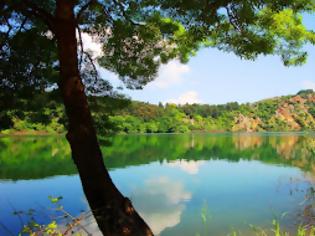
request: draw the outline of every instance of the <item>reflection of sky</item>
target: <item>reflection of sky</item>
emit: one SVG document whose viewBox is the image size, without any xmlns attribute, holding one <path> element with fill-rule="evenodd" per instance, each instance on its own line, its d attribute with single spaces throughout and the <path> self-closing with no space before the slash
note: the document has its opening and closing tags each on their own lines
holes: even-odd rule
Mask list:
<svg viewBox="0 0 315 236">
<path fill-rule="evenodd" d="M 64 196 L 62 203 L 68 211 L 74 214 L 79 214 L 81 210 L 87 210 L 86 205 L 83 200 L 83 195 L 80 182 L 78 176 L 60 176 L 38 180 L 5 181 L 0 184 L 0 222 L 5 225 L 16 234 L 20 227 L 19 219 L 12 214 L 16 210 L 21 210 L 26 211 L 32 208 L 37 210 L 38 217 L 36 219 L 41 223 L 47 222 L 49 219 L 49 212 L 48 208 L 54 207 L 50 203 L 48 196 Z M 0 235 L 3 235 L 2 229 L 0 226 Z"/>
<path fill-rule="evenodd" d="M 199 172 L 199 168 L 206 162 L 204 161 L 197 161 L 189 160 L 191 161 L 183 160 L 175 160 L 177 161 L 173 161 L 167 164 L 169 165 L 169 166 L 181 169 L 182 170 L 189 174 L 194 175 L 198 173 Z"/>
<path fill-rule="evenodd" d="M 299 203 L 303 201 L 303 193 L 299 191 L 291 196 L 289 191 L 297 189 L 302 190 L 309 186 L 304 182 L 290 183 L 291 179 L 303 179 L 303 173 L 295 168 L 267 165 L 257 161 L 242 161 L 238 162 L 216 161 L 205 161 L 193 163 L 184 160 L 161 164 L 155 163 L 139 167 L 132 167 L 128 171 L 118 170 L 111 172 L 116 184 L 122 187 L 124 194 L 130 196 L 135 206 L 153 229 L 155 233 L 161 232 L 161 235 L 194 235 L 203 228 L 200 215 L 205 201 L 212 216 L 208 227 L 218 235 L 226 235 L 232 227 L 247 229 L 249 224 L 253 224 L 270 227 L 273 218 L 280 215 L 284 212 L 289 212 L 288 216 L 283 221 L 284 225 L 288 225 L 296 216 L 294 212 L 301 207 Z"/>
<path fill-rule="evenodd" d="M 216 161 L 202 161 L 196 162 L 183 160 L 166 163 L 155 162 L 147 165 L 129 167 L 112 171 L 111 175 L 115 183 L 124 194 L 130 198 L 135 207 L 151 227 L 156 234 L 167 235 L 185 235 L 206 234 L 210 232 L 214 235 L 226 235 L 232 227 L 243 229 L 248 228 L 248 224 L 251 224 L 270 227 L 272 219 L 284 212 L 289 212 L 288 216 L 283 221 L 283 225 L 289 225 L 296 216 L 294 212 L 300 208 L 299 204 L 303 199 L 303 191 L 309 185 L 304 181 L 303 173 L 296 168 L 267 165 L 257 161 L 242 161 L 238 162 Z M 10 213 L 14 210 L 6 203 L 10 201 L 16 209 L 23 210 L 49 205 L 48 195 L 63 196 L 62 203 L 68 211 L 74 214 L 79 214 L 80 210 L 87 210 L 79 180 L 77 176 L 60 176 L 52 178 L 40 180 L 9 182 L 0 183 L 0 221 L 12 229 L 19 224 L 17 218 Z M 210 216 L 206 225 L 202 225 L 201 210 L 205 203 Z M 297 179 L 302 181 L 291 181 Z"/>
<path fill-rule="evenodd" d="M 165 228 L 170 227 L 177 225 L 180 221 L 181 214 L 185 207 L 184 203 L 191 199 L 191 193 L 185 191 L 183 184 L 179 181 L 175 181 L 165 176 L 160 177 L 155 179 L 150 179 L 146 181 L 144 185 L 134 191 L 132 197 L 134 200 L 134 205 L 141 215 L 152 228 L 153 234 L 160 234 Z"/>
</svg>

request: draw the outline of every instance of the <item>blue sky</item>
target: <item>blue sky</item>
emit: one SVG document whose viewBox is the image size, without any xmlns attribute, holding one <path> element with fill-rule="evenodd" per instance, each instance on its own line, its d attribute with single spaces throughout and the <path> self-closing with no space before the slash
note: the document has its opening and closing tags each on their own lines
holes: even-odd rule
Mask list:
<svg viewBox="0 0 315 236">
<path fill-rule="evenodd" d="M 306 48 L 309 53 L 308 61 L 305 65 L 298 67 L 284 67 L 281 60 L 278 56 L 262 56 L 253 61 L 242 60 L 231 53 L 227 53 L 221 52 L 216 49 L 203 49 L 185 65 L 181 64 L 177 61 L 173 61 L 166 65 L 163 65 L 160 69 L 158 78 L 154 81 L 145 86 L 142 90 L 133 91 L 124 88 L 123 92 L 135 100 L 143 101 L 157 104 L 158 102 L 191 103 L 197 102 L 197 103 L 220 104 L 228 102 L 235 101 L 242 103 L 257 101 L 266 98 L 297 93 L 301 89 L 315 88 L 315 46 L 307 45 Z M 308 28 L 315 29 L 315 15 L 306 15 L 305 22 Z M 110 79 L 116 86 L 121 84 L 112 73 L 104 73 L 104 77 Z"/>
</svg>

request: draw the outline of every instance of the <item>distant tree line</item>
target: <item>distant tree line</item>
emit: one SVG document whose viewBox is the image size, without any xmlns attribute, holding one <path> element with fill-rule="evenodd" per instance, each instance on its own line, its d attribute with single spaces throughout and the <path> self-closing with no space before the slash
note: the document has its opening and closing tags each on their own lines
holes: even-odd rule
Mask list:
<svg viewBox="0 0 315 236">
<path fill-rule="evenodd" d="M 158 105 L 135 101 L 131 101 L 121 97 L 89 97 L 89 101 L 91 108 L 94 121 L 100 135 L 110 133 L 183 133 L 193 131 L 219 132 L 222 131 L 281 131 L 304 130 L 315 130 L 315 104 L 314 106 L 315 93 L 311 90 L 303 90 L 292 96 L 285 96 L 267 99 L 254 103 L 240 104 L 236 102 L 232 102 L 218 105 L 200 104 L 188 104 L 180 105 L 159 103 Z M 8 105 L 4 109 L 0 111 L 0 121 L 2 133 L 7 133 L 19 131 L 34 131 L 55 132 L 59 133 L 64 132 L 67 125 L 67 120 L 64 114 L 63 106 L 57 101 L 58 97 L 54 91 L 47 93 L 41 93 L 34 95 L 33 99 L 27 102 L 23 99 L 10 100 L 15 107 L 14 109 Z"/>
</svg>

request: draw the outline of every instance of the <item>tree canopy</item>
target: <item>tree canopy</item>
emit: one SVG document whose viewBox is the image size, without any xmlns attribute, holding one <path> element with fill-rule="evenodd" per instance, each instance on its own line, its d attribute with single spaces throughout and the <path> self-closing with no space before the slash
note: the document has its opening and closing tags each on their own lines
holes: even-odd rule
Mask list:
<svg viewBox="0 0 315 236">
<path fill-rule="evenodd" d="M 94 64 L 97 60 L 100 66 L 119 75 L 120 79 L 130 88 L 139 88 L 154 79 L 161 63 L 165 63 L 174 58 L 178 58 L 183 62 L 187 62 L 190 56 L 195 55 L 198 49 L 205 47 L 214 47 L 224 51 L 233 52 L 242 58 L 249 59 L 254 59 L 261 54 L 279 54 L 286 65 L 296 65 L 301 64 L 307 59 L 307 54 L 303 49 L 303 45 L 308 42 L 315 43 L 315 34 L 303 25 L 301 13 L 314 11 L 315 5 L 314 0 L 296 0 L 292 1 L 274 0 L 248 0 L 244 1 L 232 0 L 207 1 L 193 0 L 170 1 L 166 0 L 122 0 L 109 1 L 87 0 L 73 1 L 76 19 L 78 34 L 87 33 L 96 41 L 102 44 L 102 52 L 100 58 L 94 58 L 92 54 L 85 50 L 81 37 L 79 37 L 80 52 L 81 74 L 89 91 L 103 93 L 112 89 L 109 84 L 100 79 Z M 0 70 L 1 80 L 0 85 L 2 91 L 28 89 L 42 90 L 53 86 L 57 83 L 58 59 L 56 53 L 56 46 L 53 21 L 56 4 L 54 0 L 46 1 L 29 0 L 25 1 L 17 0 L 4 0 L 0 6 Z"/>
</svg>

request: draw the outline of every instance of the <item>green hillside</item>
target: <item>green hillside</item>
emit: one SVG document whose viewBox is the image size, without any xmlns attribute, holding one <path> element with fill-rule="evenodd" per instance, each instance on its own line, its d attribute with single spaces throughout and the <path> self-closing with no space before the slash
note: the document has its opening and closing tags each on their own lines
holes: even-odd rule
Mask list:
<svg viewBox="0 0 315 236">
<path fill-rule="evenodd" d="M 116 129 L 120 132 L 125 132 L 129 133 L 134 132 L 138 133 L 149 132 L 167 132 L 208 131 L 212 132 L 227 131 L 245 131 L 249 132 L 258 131 L 296 131 L 315 130 L 315 94 L 313 90 L 303 90 L 294 95 L 266 99 L 252 104 L 239 104 L 235 102 L 219 105 L 195 104 L 178 105 L 172 104 L 160 105 L 159 106 L 141 102 L 133 102 L 127 107 L 115 113 L 115 115 L 109 117 L 110 121 L 115 124 Z"/>
<path fill-rule="evenodd" d="M 232 132 L 245 131 L 249 132 L 264 131 L 308 131 L 315 130 L 315 92 L 312 90 L 302 90 L 296 94 L 262 100 L 254 103 L 240 104 L 235 102 L 219 105 L 197 104 L 188 104 L 184 105 L 166 104 L 153 105 L 148 103 L 103 97 L 93 97 L 89 98 L 96 127 L 100 134 L 111 133 L 168 133 L 198 131 L 213 132 L 234 131 Z M 64 116 L 63 108 L 58 101 L 55 100 L 55 96 L 48 94 L 40 94 L 29 102 L 17 101 L 16 104 L 22 108 L 16 109 L 8 107 L 0 111 L 0 129 L 2 133 L 39 131 L 44 132 L 63 132 L 67 122 Z"/>
</svg>

